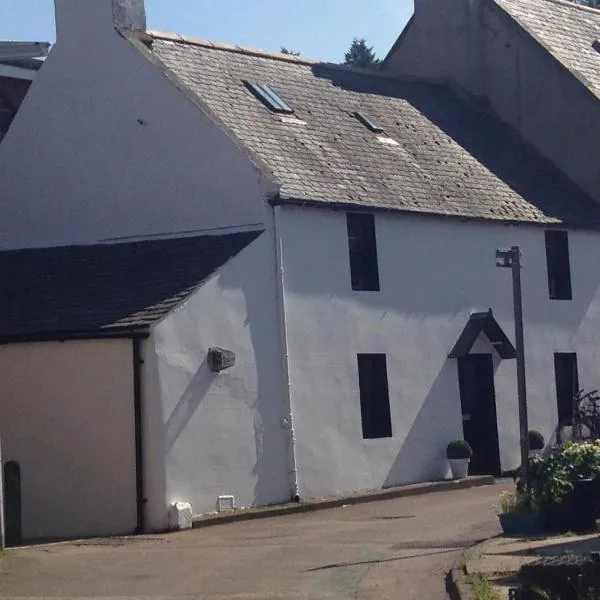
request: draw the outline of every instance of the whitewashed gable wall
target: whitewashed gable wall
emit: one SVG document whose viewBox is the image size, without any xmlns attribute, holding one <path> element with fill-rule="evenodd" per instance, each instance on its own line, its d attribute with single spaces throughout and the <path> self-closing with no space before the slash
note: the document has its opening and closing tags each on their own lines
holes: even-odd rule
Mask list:
<svg viewBox="0 0 600 600">
<path fill-rule="evenodd" d="M 59 37 L 0 149 L 0 248 L 59 245 L 207 230 L 221 227 L 253 225 L 264 221 L 264 199 L 276 191 L 229 137 L 112 27 L 111 17 L 102 13 L 111 10 L 111 2 L 88 3 L 99 15 L 90 14 L 92 26 L 78 28 L 68 22 L 68 33 Z"/>
<path fill-rule="evenodd" d="M 152 499 L 148 507 L 148 525 L 156 530 L 165 526 L 167 507 L 177 501 L 190 502 L 196 515 L 215 511 L 218 495 L 234 495 L 237 508 L 290 501 L 292 493 L 289 471 L 289 433 L 283 423 L 287 416 L 284 399 L 272 232 L 268 230 L 206 282 L 190 299 L 156 326 L 145 350 L 145 452 L 147 496 Z M 237 357 L 235 366 L 220 373 L 212 373 L 207 366 L 207 352 L 213 346 L 233 351 Z"/>
</svg>

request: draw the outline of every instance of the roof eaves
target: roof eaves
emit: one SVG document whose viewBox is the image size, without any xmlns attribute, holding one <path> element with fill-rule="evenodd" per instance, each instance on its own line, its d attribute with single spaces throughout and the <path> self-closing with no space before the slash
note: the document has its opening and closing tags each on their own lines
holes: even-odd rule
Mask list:
<svg viewBox="0 0 600 600">
<path fill-rule="evenodd" d="M 149 40 L 148 35 L 123 30 L 119 30 L 120 34 L 128 41 L 180 91 L 193 104 L 207 117 L 217 125 L 223 132 L 250 161 L 254 166 L 269 182 L 277 190 L 280 186 L 272 170 L 264 161 L 242 142 L 240 138 L 216 115 L 213 110 L 178 77 L 146 44 Z"/>
<path fill-rule="evenodd" d="M 428 211 L 400 207 L 381 204 L 369 204 L 362 202 L 340 201 L 325 201 L 286 195 L 285 193 L 281 193 L 268 200 L 272 206 L 284 205 L 339 211 L 349 211 L 379 213 L 392 213 L 407 216 L 412 216 L 433 219 L 439 219 L 463 222 L 471 222 L 519 227 L 520 226 L 542 227 L 546 229 L 567 229 L 571 231 L 600 231 L 600 222 L 596 223 L 587 221 L 584 223 L 563 221 L 550 217 L 546 220 L 505 219 L 501 217 L 495 218 Z"/>
<path fill-rule="evenodd" d="M 592 83 L 576 69 L 566 65 L 553 48 L 546 43 L 539 35 L 520 20 L 517 16 L 513 15 L 509 7 L 505 6 L 502 0 L 487 0 L 490 5 L 494 8 L 500 9 L 503 14 L 517 25 L 521 30 L 538 44 L 572 77 L 584 86 L 596 99 L 600 99 L 600 93 Z M 581 7 L 572 2 L 560 2 L 557 0 L 544 0 L 556 4 L 567 5 L 573 4 L 574 7 Z M 600 16 L 599 11 L 595 9 L 592 9 L 597 16 Z"/>
<path fill-rule="evenodd" d="M 17 344 L 37 342 L 60 342 L 76 340 L 142 339 L 149 337 L 150 333 L 150 326 L 146 325 L 132 326 L 110 327 L 93 330 L 58 330 L 8 334 L 0 334 L 0 345 Z"/>
</svg>

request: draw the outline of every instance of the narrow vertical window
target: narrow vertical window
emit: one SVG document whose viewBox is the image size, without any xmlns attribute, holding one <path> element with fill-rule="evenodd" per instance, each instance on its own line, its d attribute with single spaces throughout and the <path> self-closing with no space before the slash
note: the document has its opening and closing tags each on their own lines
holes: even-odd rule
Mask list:
<svg viewBox="0 0 600 600">
<path fill-rule="evenodd" d="M 554 357 L 558 416 L 558 422 L 559 426 L 572 425 L 574 403 L 573 402 L 574 396 L 579 390 L 577 362 L 577 355 L 574 353 L 555 353 Z"/>
<path fill-rule="evenodd" d="M 362 423 L 363 439 L 371 439 L 392 437 L 392 429 L 387 375 L 386 354 L 359 354 L 358 359 L 360 398 Z"/>
<path fill-rule="evenodd" d="M 545 236 L 549 295 L 550 299 L 563 300 L 572 300 L 572 293 L 568 238 L 568 233 L 565 231 L 546 231 Z"/>
<path fill-rule="evenodd" d="M 347 213 L 347 222 L 352 290 L 359 291 L 380 291 L 379 281 L 377 249 L 374 216 L 370 214 Z"/>
</svg>

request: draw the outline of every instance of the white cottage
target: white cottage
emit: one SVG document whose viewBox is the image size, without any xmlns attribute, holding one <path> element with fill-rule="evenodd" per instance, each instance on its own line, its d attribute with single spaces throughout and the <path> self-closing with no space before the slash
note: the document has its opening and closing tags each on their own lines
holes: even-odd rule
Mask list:
<svg viewBox="0 0 600 600">
<path fill-rule="evenodd" d="M 523 277 L 530 424 L 550 440 L 577 387 L 598 387 L 600 352 L 600 286 L 592 268 L 600 259 L 600 207 L 492 112 L 450 87 L 146 30 L 142 1 L 57 0 L 58 39 L 0 147 L 0 271 L 6 289 L 0 300 L 0 431 L 13 487 L 12 517 L 14 537 L 41 538 L 166 529 L 170 505 L 188 501 L 197 515 L 216 510 L 220 498 L 233 496 L 236 506 L 259 506 L 448 477 L 445 444 L 463 435 L 474 445 L 474 473 L 499 473 L 518 466 L 518 427 L 510 275 L 495 267 L 495 248 L 519 244 L 525 258 Z M 36 161 L 22 161 L 34 149 Z"/>
</svg>

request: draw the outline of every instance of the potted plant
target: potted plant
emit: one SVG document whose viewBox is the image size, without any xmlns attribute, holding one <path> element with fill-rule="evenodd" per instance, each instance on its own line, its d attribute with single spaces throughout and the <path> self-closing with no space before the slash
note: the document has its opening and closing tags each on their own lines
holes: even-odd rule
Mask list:
<svg viewBox="0 0 600 600">
<path fill-rule="evenodd" d="M 534 456 L 539 455 L 545 446 L 545 440 L 543 435 L 539 431 L 535 430 L 529 430 L 528 434 L 529 456 Z"/>
<path fill-rule="evenodd" d="M 545 456 L 534 456 L 529 459 L 528 470 L 530 486 L 529 490 L 525 489 L 523 480 L 519 478 L 517 482 L 517 489 L 522 493 L 528 493 L 540 509 L 543 514 L 544 521 L 547 529 L 556 532 L 564 531 L 569 529 L 570 512 L 570 496 L 573 486 L 569 476 L 569 466 L 561 448 L 554 448 Z"/>
<path fill-rule="evenodd" d="M 473 452 L 469 444 L 464 440 L 455 440 L 448 443 L 446 454 L 452 473 L 453 479 L 459 479 L 466 478 L 468 473 L 468 466 L 473 453 Z"/>
<path fill-rule="evenodd" d="M 514 493 L 507 490 L 501 492 L 499 500 L 500 509 L 499 518 L 502 529 L 506 535 L 531 535 L 539 533 L 543 530 L 543 521 L 541 517 L 539 507 L 531 495 L 517 489 Z"/>
<path fill-rule="evenodd" d="M 566 442 L 561 451 L 568 469 L 569 479 L 573 485 L 573 489 L 570 499 L 571 505 L 570 528 L 577 531 L 591 530 L 596 528 L 596 480 L 600 470 L 600 444 L 597 440 L 593 442 Z"/>
</svg>

